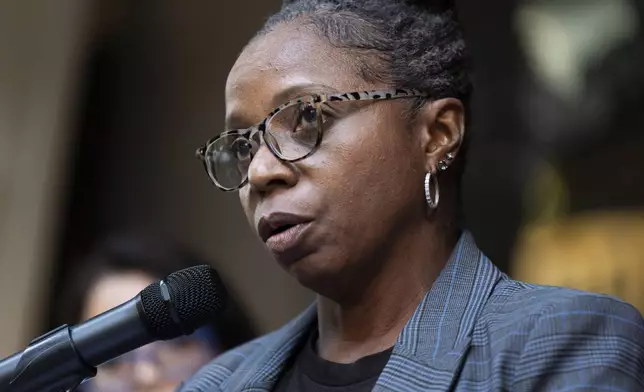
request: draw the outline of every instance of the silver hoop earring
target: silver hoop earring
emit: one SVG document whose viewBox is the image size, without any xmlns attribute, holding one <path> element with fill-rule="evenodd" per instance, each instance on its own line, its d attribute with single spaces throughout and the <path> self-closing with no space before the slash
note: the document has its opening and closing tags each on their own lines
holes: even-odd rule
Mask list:
<svg viewBox="0 0 644 392">
<path fill-rule="evenodd" d="M 426 201 L 430 209 L 436 209 L 439 203 L 439 198 L 440 196 L 438 180 L 436 175 L 432 175 L 431 171 L 427 173 L 425 177 L 424 185 Z M 433 197 L 430 189 L 432 181 L 434 186 L 434 192 Z"/>
</svg>

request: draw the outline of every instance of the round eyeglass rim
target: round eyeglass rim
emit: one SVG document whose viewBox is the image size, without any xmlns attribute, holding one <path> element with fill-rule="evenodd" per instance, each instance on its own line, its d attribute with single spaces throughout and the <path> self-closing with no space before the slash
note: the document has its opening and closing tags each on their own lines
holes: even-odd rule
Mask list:
<svg viewBox="0 0 644 392">
<path fill-rule="evenodd" d="M 208 160 L 206 156 L 207 151 L 215 142 L 223 137 L 236 134 L 244 137 L 252 142 L 252 138 L 256 133 L 260 133 L 260 137 L 264 140 L 264 134 L 266 131 L 266 125 L 273 117 L 284 109 L 296 104 L 307 103 L 314 103 L 319 112 L 322 103 L 337 101 L 380 100 L 388 100 L 406 98 L 429 98 L 430 95 L 417 89 L 398 89 L 362 91 L 334 94 L 309 94 L 286 102 L 275 109 L 260 123 L 244 130 L 233 130 L 225 131 L 207 141 L 202 147 L 197 150 L 195 154 L 202 162 L 211 182 L 221 190 L 225 192 L 232 192 L 237 191 L 245 186 L 248 182 L 249 178 L 247 173 L 245 180 L 237 186 L 232 188 L 222 186 L 216 179 L 214 175 L 208 167 Z M 285 159 L 274 148 L 270 143 L 263 142 L 275 157 L 284 162 L 297 162 L 307 158 L 317 151 L 321 143 L 323 135 L 321 127 L 322 116 L 318 116 L 317 121 L 317 129 L 318 133 L 316 143 L 309 153 L 297 159 Z"/>
<path fill-rule="evenodd" d="M 252 138 L 258 133 L 271 153 L 280 161 L 294 163 L 307 158 L 317 151 L 321 143 L 323 136 L 322 127 L 323 123 L 321 114 L 316 117 L 316 138 L 315 143 L 307 153 L 300 157 L 291 159 L 285 157 L 277 150 L 273 144 L 266 141 L 265 134 L 267 131 L 267 125 L 281 110 L 272 114 L 257 126 L 249 128 L 245 130 L 232 130 L 223 132 L 213 139 L 203 147 L 203 154 L 204 158 L 208 155 L 208 150 L 218 141 L 225 137 L 233 135 L 242 137 L 249 141 L 249 143 L 253 143 Z M 234 192 L 244 187 L 248 182 L 248 173 L 240 185 L 231 188 L 223 186 L 216 178 L 214 167 L 211 169 L 208 164 L 208 159 L 203 159 L 203 163 L 210 179 L 218 188 L 225 192 Z M 321 102 L 303 101 L 290 102 L 287 106 L 280 107 L 282 110 L 292 106 L 304 103 L 313 103 L 317 112 L 320 114 Z M 253 153 L 251 160 L 255 157 Z"/>
</svg>

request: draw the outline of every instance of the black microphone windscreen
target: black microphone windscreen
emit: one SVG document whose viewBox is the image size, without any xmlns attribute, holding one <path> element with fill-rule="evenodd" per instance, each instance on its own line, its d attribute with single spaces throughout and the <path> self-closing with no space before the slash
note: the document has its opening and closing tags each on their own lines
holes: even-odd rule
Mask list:
<svg viewBox="0 0 644 392">
<path fill-rule="evenodd" d="M 155 339 L 168 340 L 191 332 L 210 321 L 225 308 L 227 293 L 224 286 L 215 270 L 209 266 L 202 265 L 185 269 L 171 274 L 165 279 L 150 285 L 141 291 L 141 317 L 144 321 L 150 333 Z"/>
</svg>

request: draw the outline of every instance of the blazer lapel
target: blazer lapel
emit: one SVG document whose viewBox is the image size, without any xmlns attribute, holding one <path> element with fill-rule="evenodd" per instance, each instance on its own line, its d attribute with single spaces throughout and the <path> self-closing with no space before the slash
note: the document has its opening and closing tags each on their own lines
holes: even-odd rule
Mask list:
<svg viewBox="0 0 644 392">
<path fill-rule="evenodd" d="M 317 316 L 316 304 L 313 304 L 295 319 L 274 333 L 274 337 L 268 340 L 264 352 L 255 360 L 250 362 L 242 368 L 235 372 L 235 376 L 230 379 L 222 386 L 222 390 L 240 391 L 267 392 L 271 391 L 291 357 L 297 353 L 297 349 L 306 338 Z"/>
<path fill-rule="evenodd" d="M 494 287 L 503 275 L 477 247 L 470 233 L 465 232 L 461 237 L 447 264 L 403 330 L 395 346 L 390 359 L 373 390 L 378 392 L 391 391 L 447 391 L 451 390 L 470 345 L 471 335 L 475 322 Z"/>
</svg>

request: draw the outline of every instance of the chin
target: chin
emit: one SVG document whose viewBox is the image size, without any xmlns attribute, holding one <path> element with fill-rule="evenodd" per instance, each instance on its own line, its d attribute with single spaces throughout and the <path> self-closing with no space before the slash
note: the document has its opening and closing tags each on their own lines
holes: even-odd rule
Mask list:
<svg viewBox="0 0 644 392">
<path fill-rule="evenodd" d="M 338 292 L 342 290 L 342 283 L 343 279 L 346 263 L 340 262 L 341 258 L 323 257 L 318 254 L 312 254 L 293 263 L 287 269 L 288 273 L 296 279 L 300 285 L 311 290 L 316 293 L 325 297 L 331 298 L 336 297 Z"/>
</svg>

